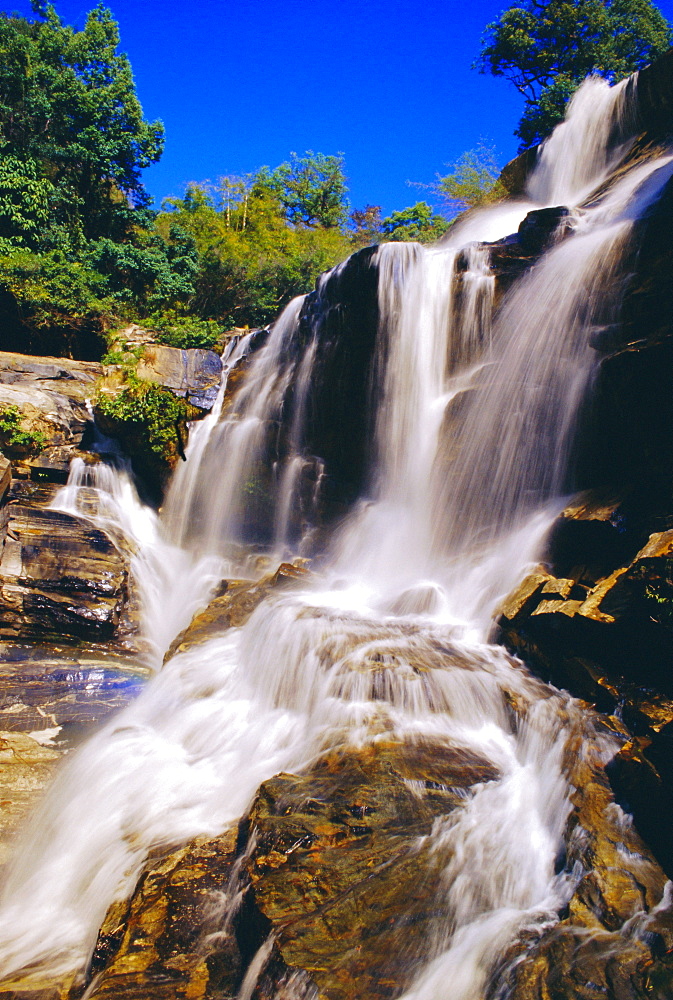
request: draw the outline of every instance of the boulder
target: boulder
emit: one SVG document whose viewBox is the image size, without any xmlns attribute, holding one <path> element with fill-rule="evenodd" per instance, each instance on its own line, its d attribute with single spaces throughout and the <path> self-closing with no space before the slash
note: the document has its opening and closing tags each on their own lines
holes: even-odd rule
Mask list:
<svg viewBox="0 0 673 1000">
<path fill-rule="evenodd" d="M 200 349 L 179 349 L 157 344 L 148 344 L 143 348 L 143 352 L 137 366 L 136 373 L 139 378 L 164 386 L 183 398 L 191 405 L 207 413 L 212 407 L 218 394 L 222 370 L 222 362 L 220 356 L 213 351 Z"/>
<path fill-rule="evenodd" d="M 208 842 L 200 839 L 148 867 L 130 903 L 113 906 L 104 923 L 92 963 L 92 998 L 235 997 L 244 983 L 255 1000 L 294 996 L 391 998 L 409 974 L 409 957 L 448 917 L 428 886 L 437 876 L 435 856 L 419 838 L 430 832 L 434 817 L 463 807 L 470 786 L 497 777 L 494 767 L 463 748 L 388 741 L 326 754 L 304 776 L 281 774 L 263 784 L 239 829 Z"/>
<path fill-rule="evenodd" d="M 590 733 L 577 735 L 586 748 L 582 754 L 578 742 L 567 749 L 567 767 L 575 789 L 571 798 L 573 806 L 566 833 L 565 871 L 574 883 L 573 893 L 558 923 L 542 931 L 524 931 L 503 957 L 493 978 L 494 988 L 486 1000 L 507 996 L 509 1000 L 598 1000 L 645 1000 L 650 997 L 665 1000 L 673 994 L 673 962 L 670 955 L 673 944 L 673 912 L 666 875 L 640 838 L 629 818 L 616 807 L 606 773 L 586 749 L 595 739 Z M 624 739 L 625 729 L 615 720 L 596 720 L 600 729 Z M 627 752 L 628 742 L 620 753 Z"/>
<path fill-rule="evenodd" d="M 60 754 L 27 734 L 18 732 L 9 732 L 2 730 L 0 734 L 0 866 L 4 865 L 10 853 L 9 843 L 24 817 L 52 776 L 55 764 Z"/>
</svg>

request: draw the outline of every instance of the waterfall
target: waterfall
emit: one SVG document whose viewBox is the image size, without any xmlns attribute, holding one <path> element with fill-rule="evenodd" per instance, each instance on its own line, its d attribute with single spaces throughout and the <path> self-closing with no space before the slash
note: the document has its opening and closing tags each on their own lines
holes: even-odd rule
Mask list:
<svg viewBox="0 0 673 1000">
<path fill-rule="evenodd" d="M 69 974 L 84 967 L 109 903 L 131 892 L 149 852 L 220 832 L 243 816 L 259 784 L 280 771 L 302 772 L 328 751 L 384 740 L 466 748 L 491 762 L 501 777 L 476 786 L 463 807 L 437 820 L 426 838 L 439 875 L 432 890 L 451 918 L 415 961 L 405 1000 L 479 1000 L 497 957 L 520 930 L 553 925 L 572 890 L 572 878 L 553 869 L 571 804 L 564 751 L 587 724 L 579 704 L 539 683 L 487 638 L 492 606 L 536 558 L 544 534 L 563 501 L 575 423 L 595 370 L 590 334 L 615 318 L 632 226 L 673 173 L 673 154 L 648 161 L 606 185 L 606 175 L 628 141 L 623 90 L 589 81 L 543 152 L 524 201 L 477 212 L 438 246 L 384 245 L 376 253 L 379 323 L 373 365 L 371 467 L 361 494 L 329 543 L 313 583 L 263 601 L 247 623 L 172 657 L 138 698 L 66 763 L 26 832 L 6 880 L 0 908 L 0 972 L 8 983 Z M 307 321 L 307 300 L 292 301 L 251 358 L 241 386 L 231 400 L 223 388 L 212 416 L 192 431 L 187 461 L 173 481 L 160 524 L 121 526 L 152 565 L 169 566 L 159 582 L 160 600 L 144 587 L 147 614 L 172 621 L 149 628 L 157 650 L 223 576 L 257 574 L 260 553 L 278 559 L 303 550 L 330 466 L 308 446 L 314 383 L 325 346 Z M 560 201 L 571 209 L 572 230 L 495 307 L 488 243 L 511 234 L 530 209 Z M 314 314 L 327 309 L 327 285 L 337 272 L 314 292 Z M 122 523 L 107 503 L 89 515 Z M 83 512 L 75 488 L 60 501 Z M 516 723 L 507 706 L 513 692 L 521 706 Z M 261 956 L 242 986 L 250 996 Z M 77 467 L 73 487 L 93 474 Z M 584 157 L 587 133 L 593 137 L 590 157 Z"/>
</svg>

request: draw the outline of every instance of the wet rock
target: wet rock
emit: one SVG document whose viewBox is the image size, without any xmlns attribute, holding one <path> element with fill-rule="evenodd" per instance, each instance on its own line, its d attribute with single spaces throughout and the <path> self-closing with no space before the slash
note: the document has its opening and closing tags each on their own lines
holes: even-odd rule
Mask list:
<svg viewBox="0 0 673 1000">
<path fill-rule="evenodd" d="M 500 637 L 507 648 L 518 653 L 539 676 L 608 712 L 618 712 L 636 741 L 616 757 L 609 772 L 619 802 L 633 814 L 636 825 L 666 871 L 673 871 L 668 832 L 673 816 L 673 768 L 666 764 L 670 751 L 669 727 L 673 724 L 673 683 L 670 666 L 673 649 L 673 530 L 653 533 L 642 545 L 641 529 L 623 528 L 620 505 L 584 495 L 566 509 L 549 546 L 566 577 L 552 577 L 546 569 L 528 576 L 502 606 L 498 623 Z M 611 569 L 615 559 L 638 541 L 641 545 L 625 564 Z"/>
<path fill-rule="evenodd" d="M 216 399 L 221 379 L 222 365 L 220 356 L 213 351 L 200 349 L 179 349 L 157 344 L 145 345 L 135 373 L 139 378 L 164 386 L 186 400 L 189 404 L 206 412 L 211 409 Z"/>
<path fill-rule="evenodd" d="M 6 862 L 10 853 L 10 842 L 25 815 L 52 776 L 55 763 L 60 755 L 53 749 L 25 733 L 0 730 L 0 866 Z M 5 723 L 0 713 L 0 728 Z"/>
<path fill-rule="evenodd" d="M 569 232 L 569 224 L 570 212 L 565 206 L 559 206 L 540 209 L 529 212 L 519 226 L 518 231 L 518 237 L 519 245 L 523 253 L 528 256 L 538 256 L 554 242 L 559 240 Z"/>
<path fill-rule="evenodd" d="M 251 881 L 251 901 L 264 918 L 259 948 L 273 934 L 273 950 L 252 995 L 260 1000 L 275 997 L 295 969 L 305 973 L 304 989 L 313 984 L 316 996 L 328 998 L 394 997 L 413 974 L 418 955 L 425 952 L 424 943 L 448 921 L 445 902 L 433 892 L 441 863 L 421 838 L 430 831 L 434 818 L 462 807 L 471 785 L 498 777 L 494 767 L 468 751 L 453 747 L 385 742 L 326 755 L 305 778 L 283 774 L 262 785 L 246 823 L 256 840 L 246 865 Z"/>
<path fill-rule="evenodd" d="M 175 638 L 164 658 L 164 663 L 178 652 L 183 652 L 225 631 L 231 627 L 238 627 L 245 624 L 255 609 L 275 590 L 307 580 L 308 570 L 300 564 L 282 563 L 274 573 L 267 575 L 256 581 L 223 581 L 220 587 L 221 593 L 211 601 L 206 609 L 196 615 L 188 627 Z"/>
<path fill-rule="evenodd" d="M 321 480 L 319 503 L 321 517 L 328 522 L 342 515 L 346 506 L 360 495 L 367 476 L 372 436 L 369 414 L 372 410 L 371 389 L 378 384 L 375 375 L 375 347 L 378 329 L 378 274 L 376 264 L 377 247 L 368 247 L 354 254 L 341 266 L 319 283 L 319 289 L 307 296 L 300 314 L 300 331 L 305 344 L 313 335 L 319 339 L 320 349 L 304 406 L 313 414 L 304 444 L 306 455 L 320 456 L 328 473 Z"/>
<path fill-rule="evenodd" d="M 48 739 L 57 750 L 70 749 L 79 744 L 86 734 L 137 695 L 148 672 L 135 658 L 124 659 L 119 653 L 97 647 L 81 645 L 74 649 L 64 644 L 29 646 L 2 644 L 0 648 L 0 727 L 7 731 L 27 734 L 41 740 Z"/>
<path fill-rule="evenodd" d="M 93 997 L 236 997 L 244 982 L 255 1000 L 301 995 L 328 998 L 393 997 L 413 970 L 414 957 L 428 935 L 448 918 L 433 892 L 438 862 L 423 839 L 437 816 L 462 808 L 472 785 L 498 777 L 492 765 L 464 748 L 388 741 L 326 754 L 304 776 L 281 774 L 263 784 L 239 830 L 210 841 L 199 840 L 158 863 L 151 863 L 129 904 L 112 907 L 102 929 L 92 963 Z"/>
<path fill-rule="evenodd" d="M 18 482 L 11 492 L 6 509 L 7 525 L 0 566 L 0 640 L 38 640 L 49 636 L 91 639 L 108 639 L 114 636 L 127 595 L 128 559 L 110 536 L 81 518 L 50 509 L 48 505 L 53 497 L 53 488 Z"/>
<path fill-rule="evenodd" d="M 664 1000 L 673 993 L 673 964 L 668 953 L 673 945 L 673 912 L 666 875 L 638 835 L 629 817 L 623 814 L 613 800 L 611 789 L 600 761 L 601 751 L 596 745 L 594 758 L 570 745 L 567 754 L 567 765 L 575 790 L 572 796 L 573 807 L 566 834 L 567 852 L 565 869 L 575 884 L 567 907 L 557 924 L 524 932 L 503 957 L 492 979 L 493 987 L 487 1000 L 505 997 L 511 1000 L 637 1000 L 653 997 Z M 613 719 L 614 734 L 624 733 L 623 727 Z"/>
<path fill-rule="evenodd" d="M 605 559 L 604 552 L 596 555 L 596 547 L 587 546 L 583 564 L 576 561 L 582 554 L 575 541 L 556 542 L 556 549 L 563 553 L 562 563 L 571 580 L 543 579 L 543 574 L 529 576 L 503 605 L 498 623 L 505 643 L 527 657 L 538 672 L 544 660 L 544 671 L 549 679 L 592 701 L 599 695 L 594 682 L 601 684 L 602 675 L 610 674 L 614 688 L 622 682 L 654 687 L 665 695 L 673 695 L 669 666 L 673 647 L 673 531 L 653 533 L 627 566 L 620 566 L 592 585 L 588 584 Z M 587 515 L 588 524 L 608 524 L 613 508 L 609 505 L 603 509 L 604 519 L 598 516 L 599 512 L 580 503 L 573 509 L 580 516 Z M 578 669 L 590 678 L 578 685 Z M 606 542 L 605 548 L 613 553 L 621 549 Z M 607 527 L 602 535 L 603 542 L 611 536 Z M 568 508 L 566 519 L 571 520 L 573 508 Z"/>
<path fill-rule="evenodd" d="M 88 997 L 130 1000 L 167 1000 L 235 997 L 241 981 L 239 952 L 235 937 L 223 919 L 223 911 L 234 870 L 237 837 L 234 829 L 213 840 L 200 839 L 148 865 L 132 900 L 115 904 L 108 913 L 100 933 L 91 963 L 90 975 L 95 980 Z"/>
</svg>

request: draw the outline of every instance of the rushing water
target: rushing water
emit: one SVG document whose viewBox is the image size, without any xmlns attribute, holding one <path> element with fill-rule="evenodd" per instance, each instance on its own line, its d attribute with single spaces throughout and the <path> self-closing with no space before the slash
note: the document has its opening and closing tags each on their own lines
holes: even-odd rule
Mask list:
<svg viewBox="0 0 673 1000">
<path fill-rule="evenodd" d="M 473 217 L 439 246 L 387 245 L 377 251 L 380 325 L 374 369 L 379 376 L 368 488 L 335 535 L 313 584 L 263 602 L 247 623 L 169 660 L 136 701 L 68 761 L 25 835 L 7 879 L 0 914 L 0 969 L 7 978 L 65 974 L 84 965 L 109 902 L 131 891 L 149 851 L 220 832 L 243 814 L 260 782 L 278 772 L 306 769 L 328 750 L 384 738 L 466 747 L 495 764 L 502 778 L 476 786 L 464 807 L 437 821 L 428 837 L 443 874 L 436 889 L 452 919 L 427 945 L 426 966 L 405 995 L 409 1000 L 477 1000 L 499 953 L 522 927 L 552 924 L 572 889 L 572 879 L 553 871 L 570 805 L 562 758 L 569 739 L 586 724 L 572 699 L 550 692 L 487 640 L 493 604 L 526 571 L 562 501 L 576 417 L 593 375 L 592 330 L 614 319 L 631 227 L 673 171 L 673 156 L 632 169 L 582 209 L 574 208 L 605 180 L 629 137 L 623 90 L 591 80 L 573 103 L 571 118 L 550 139 L 522 202 L 495 207 Z M 212 415 L 192 430 L 187 460 L 173 481 L 161 522 L 138 503 L 124 469 L 75 467 L 59 503 L 124 532 L 136 548 L 134 569 L 146 611 L 145 626 L 155 661 L 222 576 L 252 572 L 259 547 L 277 559 L 304 550 L 326 472 L 321 459 L 306 450 L 310 389 L 322 348 L 318 338 L 301 330 L 302 299 L 291 302 L 253 358 L 234 401 L 225 401 L 224 386 Z M 553 247 L 494 310 L 494 281 L 482 242 L 504 238 L 533 207 L 561 202 L 571 207 L 573 234 Z M 268 516 L 264 529 L 249 514 L 261 490 Z M 266 955 L 260 953 L 240 996 L 249 997 Z M 515 692 L 523 710 L 513 725 L 504 692 Z M 98 509 L 82 508 L 82 484 L 98 492 Z M 241 344 L 225 365 L 225 376 L 247 348 Z"/>
</svg>

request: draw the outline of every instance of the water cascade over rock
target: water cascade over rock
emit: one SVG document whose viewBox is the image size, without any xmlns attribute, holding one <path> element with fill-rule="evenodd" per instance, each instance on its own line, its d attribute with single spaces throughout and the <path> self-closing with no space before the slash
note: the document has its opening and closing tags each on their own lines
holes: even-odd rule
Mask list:
<svg viewBox="0 0 673 1000">
<path fill-rule="evenodd" d="M 539 680 L 489 637 L 497 604 L 533 567 L 571 489 L 575 441 L 598 370 L 597 333 L 618 326 L 641 223 L 673 177 L 673 148 L 636 156 L 634 87 L 589 80 L 539 157 L 524 197 L 467 217 L 437 246 L 391 244 L 362 251 L 321 279 L 315 292 L 290 304 L 260 345 L 241 341 L 224 360 L 222 390 L 209 416 L 193 429 L 186 460 L 173 479 L 160 520 L 142 513 L 123 468 L 94 474 L 77 465 L 57 505 L 85 517 L 79 487 L 99 492 L 89 516 L 100 529 L 129 539 L 150 660 L 164 666 L 133 701 L 66 762 L 16 848 L 0 902 L 0 973 L 7 996 L 142 998 L 493 1000 L 667 997 L 673 990 L 673 914 L 666 874 L 614 799 L 604 767 L 628 741 L 624 726 Z M 246 370 L 233 394 L 226 381 L 240 362 Z"/>
</svg>

